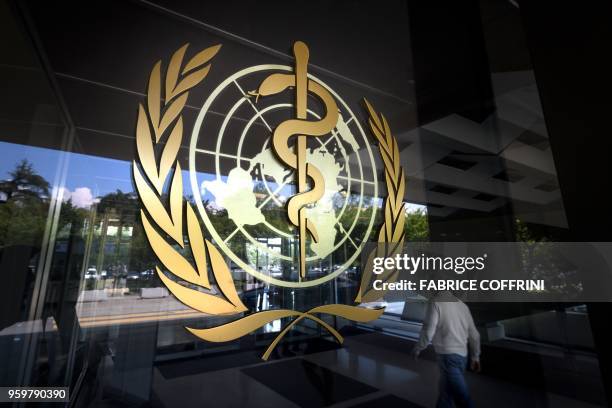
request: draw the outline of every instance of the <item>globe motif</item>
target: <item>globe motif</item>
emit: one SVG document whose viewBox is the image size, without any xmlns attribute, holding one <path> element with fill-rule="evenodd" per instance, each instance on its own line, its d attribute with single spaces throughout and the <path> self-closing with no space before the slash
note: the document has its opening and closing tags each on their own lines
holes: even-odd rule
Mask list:
<svg viewBox="0 0 612 408">
<path fill-rule="evenodd" d="M 283 98 L 257 99 L 249 93 L 256 83 L 272 71 L 290 71 L 291 67 L 279 65 L 267 65 L 247 68 L 227 78 L 212 92 L 200 111 L 194 127 L 190 147 L 190 181 L 195 202 L 204 223 L 216 243 L 237 266 L 259 279 L 279 286 L 298 287 L 314 286 L 334 278 L 354 264 L 372 229 L 378 202 L 375 164 L 369 142 L 353 113 L 334 91 L 313 76 L 308 76 L 327 88 L 337 100 L 340 113 L 336 127 L 326 136 L 309 138 L 306 161 L 319 169 L 325 181 L 325 191 L 322 198 L 306 208 L 307 219 L 314 223 L 319 234 L 318 242 L 307 239 L 307 267 L 313 271 L 301 280 L 294 268 L 298 261 L 296 228 L 287 223 L 285 203 L 295 192 L 295 171 L 284 166 L 277 158 L 271 144 L 273 129 L 284 120 L 291 118 L 293 113 L 292 94 Z M 318 120 L 324 114 L 316 102 L 309 99 L 308 120 Z M 196 171 L 212 162 L 216 163 L 212 172 Z M 213 112 L 228 112 L 220 124 Z"/>
<path fill-rule="evenodd" d="M 238 226 L 253 225 L 266 222 L 263 212 L 257 205 L 256 195 L 253 182 L 250 174 L 258 165 L 264 177 L 270 177 L 277 185 L 281 185 L 292 173 L 289 169 L 283 168 L 274 156 L 272 151 L 268 148 L 254 157 L 248 170 L 236 167 L 230 171 L 226 182 L 218 180 L 202 182 L 203 192 L 209 190 L 215 197 L 215 204 L 227 210 L 228 216 Z M 310 242 L 310 248 L 314 253 L 314 257 L 321 259 L 332 252 L 337 234 L 336 226 L 337 210 L 334 205 L 334 201 L 341 192 L 342 186 L 337 182 L 342 166 L 322 146 L 308 151 L 307 160 L 321 170 L 327 183 L 324 196 L 315 204 L 307 209 L 307 217 L 314 222 L 320 235 L 318 242 Z"/>
</svg>

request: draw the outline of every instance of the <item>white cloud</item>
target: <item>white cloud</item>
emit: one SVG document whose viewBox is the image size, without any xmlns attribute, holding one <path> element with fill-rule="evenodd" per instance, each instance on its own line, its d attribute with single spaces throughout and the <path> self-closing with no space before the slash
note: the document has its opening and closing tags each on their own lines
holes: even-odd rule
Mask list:
<svg viewBox="0 0 612 408">
<path fill-rule="evenodd" d="M 95 201 L 93 195 L 91 191 L 88 187 L 77 187 L 72 193 L 69 189 L 63 188 L 60 193 L 62 201 L 66 201 L 71 200 L 72 204 L 77 207 L 84 208 L 90 207 Z"/>
<path fill-rule="evenodd" d="M 70 190 L 64 187 L 60 188 L 59 196 L 63 202 L 65 202 L 69 200 L 71 196 L 71 194 Z"/>
<path fill-rule="evenodd" d="M 420 211 L 427 213 L 427 206 L 422 205 L 418 204 L 409 203 L 405 203 L 405 208 L 407 213 L 412 213 Z"/>
<path fill-rule="evenodd" d="M 85 207 L 89 207 L 93 204 L 94 200 L 93 195 L 90 189 L 86 187 L 81 187 L 77 188 L 72 192 L 71 197 L 73 205 L 83 208 Z"/>
</svg>

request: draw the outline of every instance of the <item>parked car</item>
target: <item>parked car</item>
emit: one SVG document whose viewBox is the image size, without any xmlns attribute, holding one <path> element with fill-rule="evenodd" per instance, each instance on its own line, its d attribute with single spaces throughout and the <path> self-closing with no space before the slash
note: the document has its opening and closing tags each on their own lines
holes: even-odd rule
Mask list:
<svg viewBox="0 0 612 408">
<path fill-rule="evenodd" d="M 134 271 L 130 271 L 129 273 L 128 271 L 127 278 L 129 280 L 136 280 L 140 278 L 141 276 L 139 272 Z"/>
<path fill-rule="evenodd" d="M 98 276 L 96 268 L 92 267 L 90 268 L 88 268 L 85 275 L 85 279 L 98 279 Z"/>
</svg>

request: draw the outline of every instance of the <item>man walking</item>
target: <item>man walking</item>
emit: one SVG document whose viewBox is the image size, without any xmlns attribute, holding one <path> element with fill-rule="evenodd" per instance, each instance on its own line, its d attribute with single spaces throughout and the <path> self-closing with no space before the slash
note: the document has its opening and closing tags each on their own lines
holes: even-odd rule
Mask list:
<svg viewBox="0 0 612 408">
<path fill-rule="evenodd" d="M 414 346 L 412 353 L 415 358 L 426 348 L 431 341 L 436 352 L 440 371 L 439 392 L 437 408 L 456 407 L 469 407 L 473 406 L 464 377 L 464 372 L 467 366 L 468 344 L 471 352 L 470 367 L 476 372 L 480 372 L 480 337 L 468 307 L 448 291 L 439 294 L 428 303 L 425 320 L 418 343 Z"/>
</svg>

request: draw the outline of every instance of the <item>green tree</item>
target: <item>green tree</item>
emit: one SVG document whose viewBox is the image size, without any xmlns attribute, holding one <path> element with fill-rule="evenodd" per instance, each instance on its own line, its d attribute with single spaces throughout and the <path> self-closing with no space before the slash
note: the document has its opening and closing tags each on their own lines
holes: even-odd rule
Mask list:
<svg viewBox="0 0 612 408">
<path fill-rule="evenodd" d="M 32 164 L 27 159 L 23 159 L 18 163 L 13 171 L 9 173 L 10 178 L 0 183 L 0 190 L 5 196 L 6 201 L 12 200 L 25 197 L 33 197 L 41 200 L 48 199 L 50 186 L 49 182 L 37 173 L 34 169 Z"/>
<path fill-rule="evenodd" d="M 133 224 L 139 212 L 140 206 L 137 196 L 134 192 L 125 193 L 120 190 L 117 190 L 113 193 L 107 194 L 100 198 L 97 208 L 98 214 L 103 215 L 107 214 L 119 220 L 120 227 Z"/>
<path fill-rule="evenodd" d="M 4 199 L 0 204 L 0 248 L 15 245 L 40 246 L 49 209 L 49 196 L 50 184 L 34 170 L 33 165 L 24 158 L 16 165 L 14 170 L 8 173 L 10 177 L 0 183 L 0 191 Z"/>
<path fill-rule="evenodd" d="M 406 216 L 405 229 L 406 240 L 415 242 L 422 241 L 429 241 L 429 228 L 428 223 L 427 214 L 424 210 L 420 209 L 412 212 L 407 212 Z"/>
<path fill-rule="evenodd" d="M 101 242 L 98 244 L 97 267 L 102 270 L 110 266 L 141 267 L 141 262 L 131 259 L 130 253 L 134 251 L 135 247 L 135 243 L 140 246 L 144 243 L 140 236 L 143 231 L 139 228 L 140 222 L 138 215 L 140 208 L 140 204 L 137 195 L 133 192 L 126 193 L 120 190 L 116 190 L 115 192 L 107 194 L 101 197 L 97 205 L 97 222 L 101 222 Z M 112 225 L 117 227 L 117 232 L 114 241 L 114 253 L 110 257 L 105 259 L 106 244 L 108 237 L 108 228 Z M 124 243 L 124 230 L 132 226 L 132 236 L 129 243 Z M 138 249 L 146 251 L 149 246 Z M 144 252 L 138 255 L 143 256 Z"/>
</svg>

